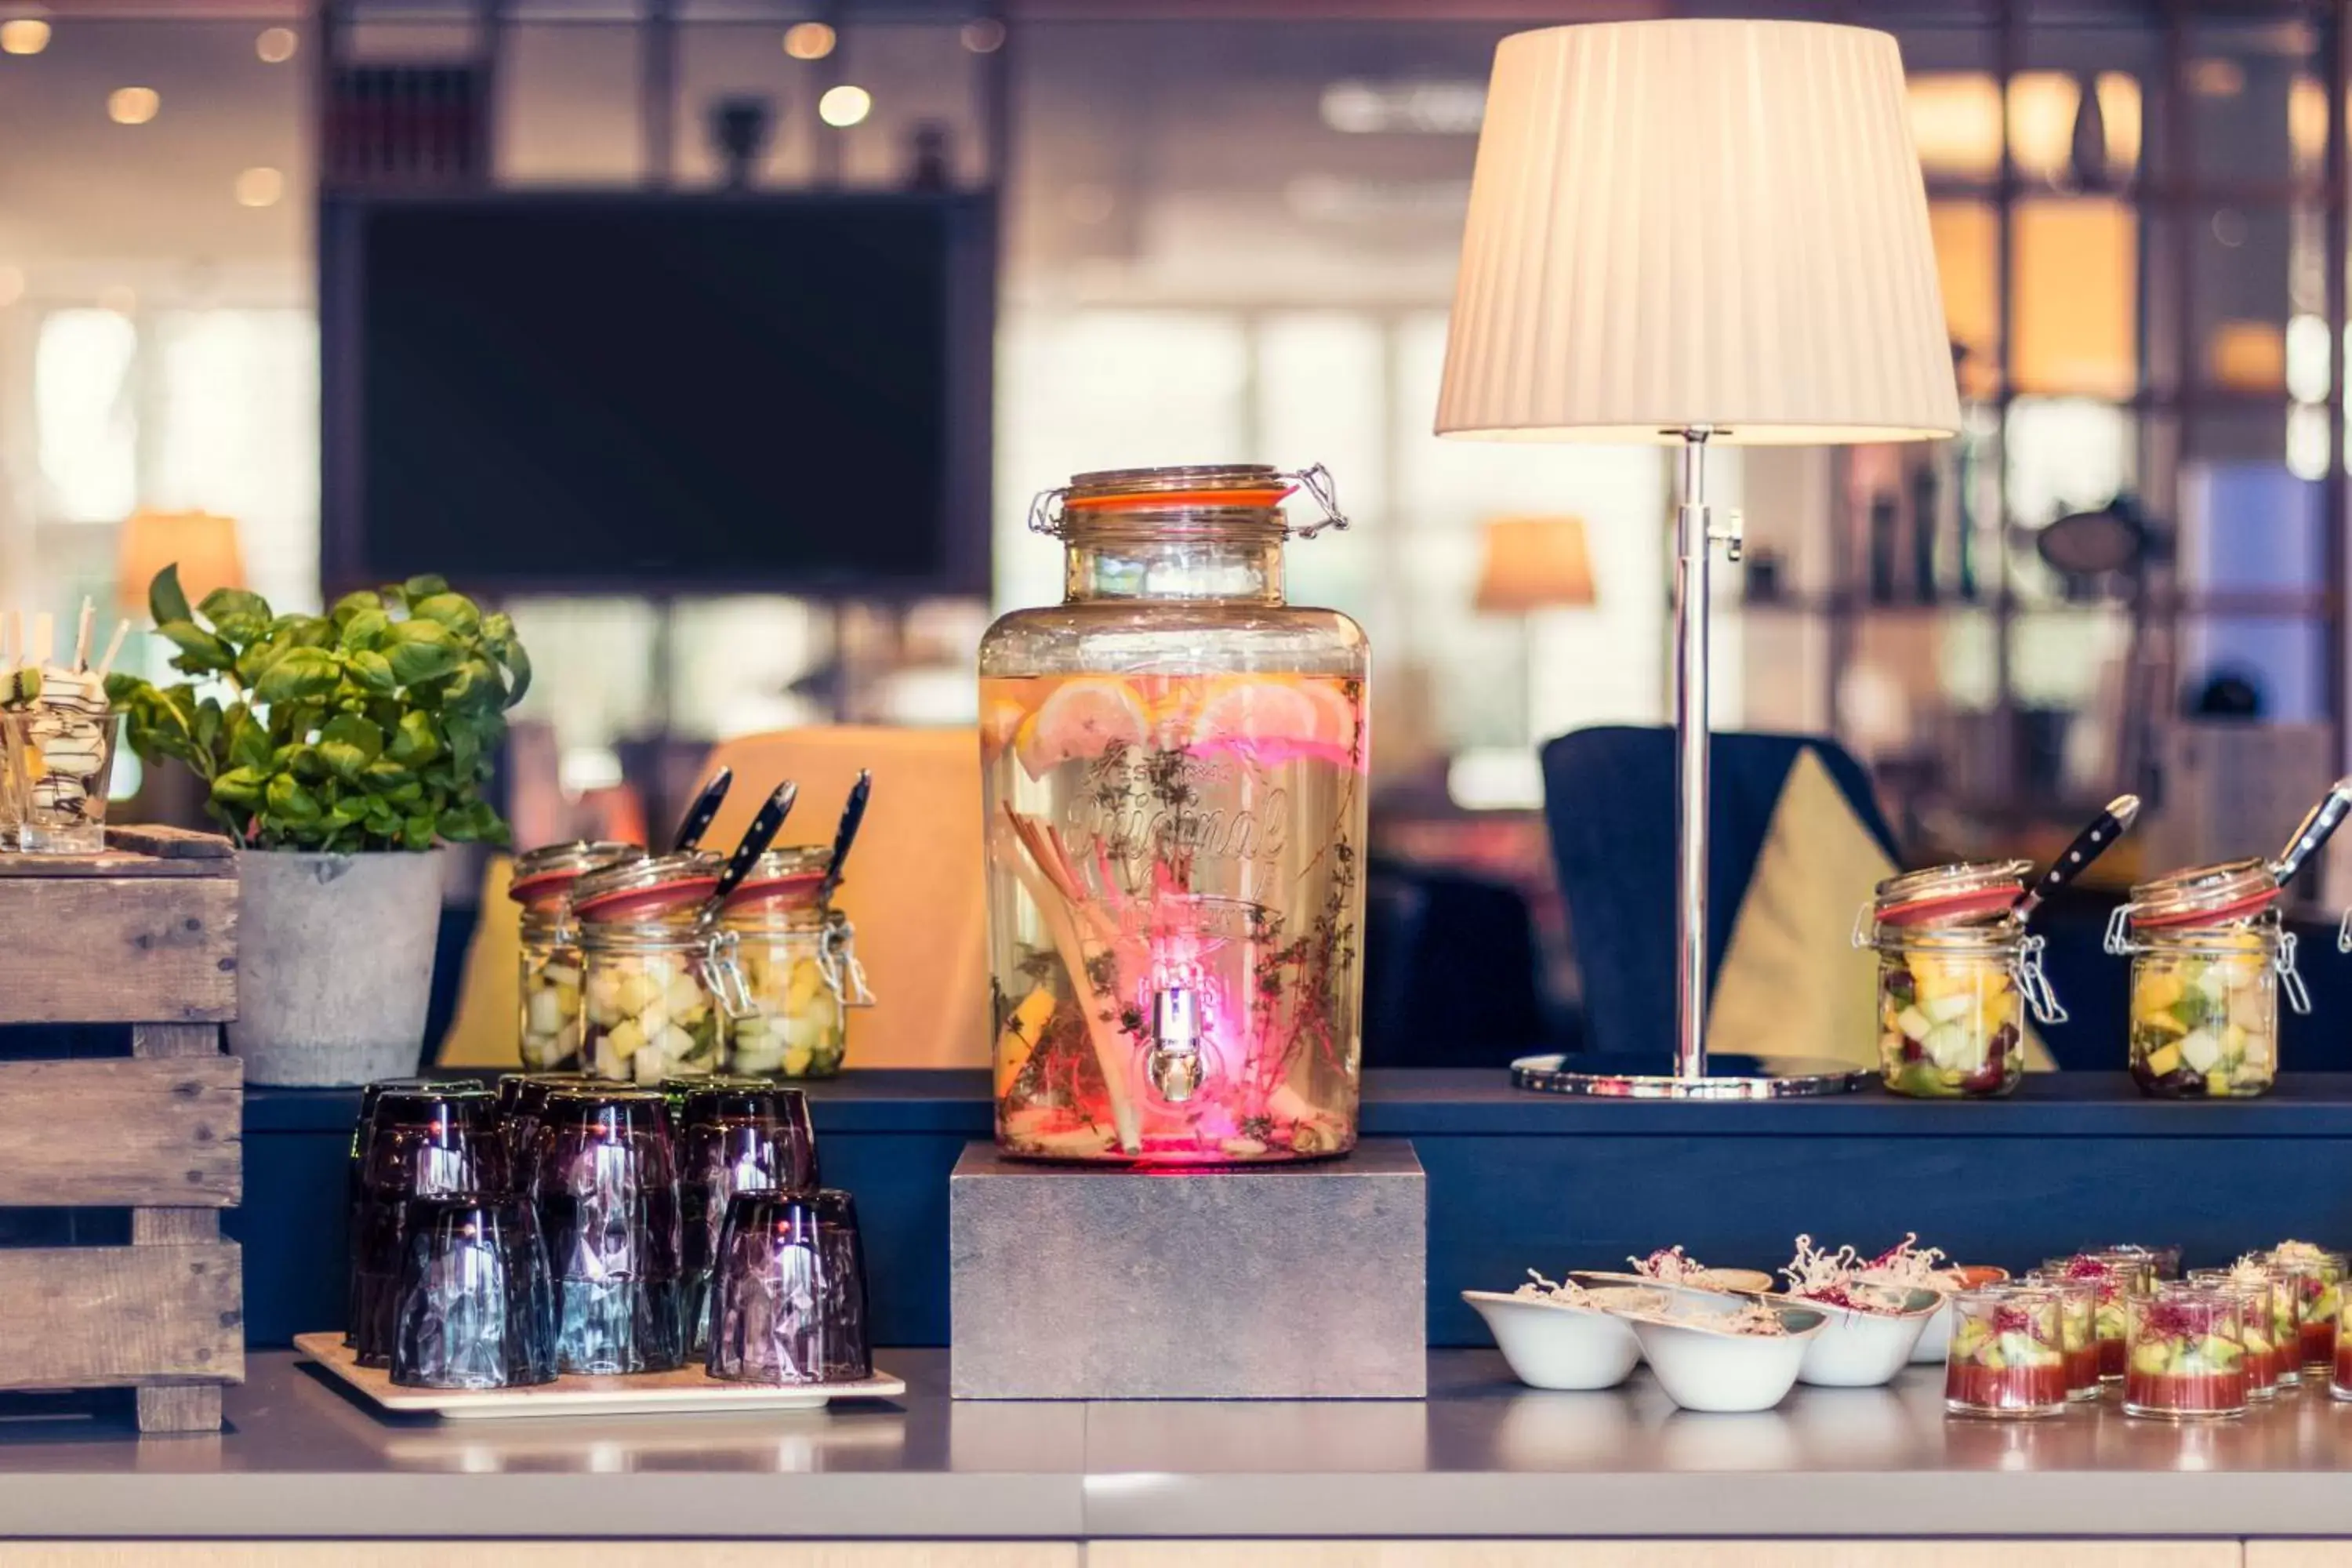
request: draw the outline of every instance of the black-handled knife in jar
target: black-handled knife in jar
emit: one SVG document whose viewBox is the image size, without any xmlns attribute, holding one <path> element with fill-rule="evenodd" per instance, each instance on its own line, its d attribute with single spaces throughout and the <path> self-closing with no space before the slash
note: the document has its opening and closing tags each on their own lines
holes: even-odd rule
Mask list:
<svg viewBox="0 0 2352 1568">
<path fill-rule="evenodd" d="M 817 901 L 822 906 L 839 887 L 845 874 L 847 857 L 857 835 L 870 798 L 872 784 L 871 771 L 861 769 L 846 800 L 833 843 L 826 871 L 818 891 Z"/>
<path fill-rule="evenodd" d="M 677 828 L 671 846 L 673 853 L 681 853 L 697 848 L 719 812 L 730 788 L 733 776 L 731 769 L 722 766 L 704 784 Z"/>
<path fill-rule="evenodd" d="M 2013 914 L 2021 922 L 2029 920 L 2041 902 L 2073 881 L 2129 829 L 2142 807 L 2140 797 L 2126 794 L 2110 800 L 2097 816 L 2071 842 L 2014 906 Z"/>
<path fill-rule="evenodd" d="M 706 915 L 716 912 L 743 880 L 777 836 L 797 800 L 797 784 L 789 780 L 780 784 L 757 814 L 730 858 L 716 887 L 706 904 Z"/>
<path fill-rule="evenodd" d="M 2270 866 L 2275 880 L 2283 887 L 2295 876 L 2352 812 L 2352 777 L 2339 778 L 2294 830 L 2283 852 Z"/>
</svg>

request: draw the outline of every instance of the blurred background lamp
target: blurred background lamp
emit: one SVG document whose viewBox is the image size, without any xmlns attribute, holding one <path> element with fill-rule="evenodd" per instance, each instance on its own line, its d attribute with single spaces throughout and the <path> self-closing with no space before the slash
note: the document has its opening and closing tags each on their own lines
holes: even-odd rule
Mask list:
<svg viewBox="0 0 2352 1568">
<path fill-rule="evenodd" d="M 119 88 L 110 94 L 107 102 L 109 117 L 117 123 L 132 126 L 142 125 L 152 121 L 160 111 L 160 94 L 153 89 L 142 86 Z"/>
<path fill-rule="evenodd" d="M 18 56 L 37 55 L 47 48 L 51 37 L 51 26 L 47 21 L 35 17 L 16 17 L 0 23 L 0 52 Z"/>
<path fill-rule="evenodd" d="M 149 584 L 164 567 L 178 563 L 182 587 L 192 606 L 216 589 L 246 587 L 237 525 L 234 519 L 200 510 L 182 511 L 141 510 L 122 522 L 118 542 L 117 597 L 125 612 L 144 617 Z"/>
<path fill-rule="evenodd" d="M 1707 505 L 1705 458 L 1710 444 L 1885 443 L 1952 436 L 1960 426 L 1958 395 L 1901 57 L 1890 34 L 1814 22 L 1679 19 L 1552 27 L 1507 37 L 1497 48 L 1485 110 L 1434 426 L 1438 434 L 1505 441 L 1676 445 L 1680 450 L 1675 585 L 1676 732 L 1675 1051 L 1672 1064 L 1552 1056 L 1514 1064 L 1517 1082 L 1562 1092 L 1660 1098 L 1751 1098 L 1851 1090 L 1869 1077 L 1843 1062 L 1722 1058 L 1711 1072 L 1707 1055 L 1708 573 L 1716 547 L 1738 548 L 1738 520 Z"/>
<path fill-rule="evenodd" d="M 818 105 L 819 117 L 826 125 L 837 128 L 850 128 L 862 122 L 868 117 L 873 100 L 867 90 L 853 84 L 841 84 L 828 89 L 820 98 Z"/>
<path fill-rule="evenodd" d="M 1546 608 L 1591 605 L 1596 597 L 1583 519 L 1574 516 L 1526 516 L 1496 518 L 1486 524 L 1481 571 L 1475 593 L 1475 608 L 1485 614 L 1525 614 Z"/>
</svg>

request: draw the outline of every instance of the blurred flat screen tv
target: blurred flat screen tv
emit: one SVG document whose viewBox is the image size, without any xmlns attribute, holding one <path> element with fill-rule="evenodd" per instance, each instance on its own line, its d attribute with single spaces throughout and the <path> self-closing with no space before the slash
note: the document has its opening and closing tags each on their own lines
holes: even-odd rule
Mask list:
<svg viewBox="0 0 2352 1568">
<path fill-rule="evenodd" d="M 986 590 L 994 269 L 992 205 L 983 195 L 508 194 L 450 198 L 334 196 L 321 209 L 323 561 L 329 593 L 430 571 L 478 591 L 668 594 L 781 592 L 897 598 Z"/>
</svg>

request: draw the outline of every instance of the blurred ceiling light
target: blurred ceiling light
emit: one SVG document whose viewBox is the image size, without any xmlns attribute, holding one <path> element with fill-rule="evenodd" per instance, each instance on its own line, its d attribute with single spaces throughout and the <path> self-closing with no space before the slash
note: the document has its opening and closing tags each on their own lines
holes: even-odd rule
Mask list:
<svg viewBox="0 0 2352 1568">
<path fill-rule="evenodd" d="M 145 124 L 155 119 L 160 110 L 160 95 L 155 89 L 145 87 L 123 87 L 108 95 L 107 107 L 110 118 L 117 123 L 133 126 Z"/>
<path fill-rule="evenodd" d="M 965 23 L 959 32 L 961 44 L 968 51 L 978 54 L 992 53 L 1003 47 L 1007 35 L 1004 24 L 993 18 L 980 18 Z"/>
<path fill-rule="evenodd" d="M 2188 68 L 2188 81 L 2190 91 L 2197 96 L 2208 98 L 2234 98 L 2242 92 L 2245 83 L 2244 69 L 2235 61 L 2225 58 L 2207 57 L 2189 61 Z"/>
<path fill-rule="evenodd" d="M 2290 410 L 2286 423 L 2285 466 L 2295 478 L 2308 481 L 2324 479 L 2326 476 L 2329 444 L 2329 419 L 2326 407 L 2301 405 Z"/>
<path fill-rule="evenodd" d="M 870 93 L 861 87 L 845 83 L 828 89 L 818 100 L 818 115 L 824 123 L 835 128 L 849 128 L 863 122 L 871 111 L 872 100 Z"/>
<path fill-rule="evenodd" d="M 2000 173 L 2003 118 L 1999 87 L 1991 74 L 1978 72 L 1925 72 L 1909 79 L 1908 96 L 1914 140 L 1927 174 L 1990 179 Z M 2043 70 L 2020 72 L 2011 80 L 2006 114 L 2011 153 L 2020 174 L 2055 183 L 2068 182 L 2074 170 L 2075 125 L 2083 109 L 2081 80 L 2066 72 Z M 2096 77 L 2096 100 L 2109 172 L 2117 178 L 2127 175 L 2138 166 L 2142 142 L 2142 102 L 2138 80 L 2126 72 L 2105 72 Z"/>
<path fill-rule="evenodd" d="M 43 52 L 50 41 L 52 30 L 48 21 L 35 17 L 17 17 L 0 23 L 0 52 L 19 56 L 33 56 Z"/>
<path fill-rule="evenodd" d="M 2286 389 L 2288 348 L 2283 330 L 2275 322 L 2235 318 L 2217 323 L 2207 341 L 2207 373 L 2212 384 L 2233 391 L 2269 394 Z"/>
<path fill-rule="evenodd" d="M 2302 404 L 2324 403 L 2329 393 L 2330 371 L 2328 361 L 2329 335 L 2326 320 L 2320 315 L 2307 312 L 2294 315 L 2288 322 L 2284 336 L 2284 379 L 2290 395 Z"/>
<path fill-rule="evenodd" d="M 1484 83 L 1464 80 L 1402 80 L 1380 82 L 1349 79 L 1328 84 L 1322 92 L 1319 105 L 1322 121 L 1328 128 L 1347 133 L 1412 133 L 1475 135 L 1482 125 L 1485 103 Z"/>
<path fill-rule="evenodd" d="M 823 22 L 808 21 L 793 25 L 783 34 L 782 46 L 785 54 L 796 59 L 812 61 L 824 58 L 832 54 L 837 42 L 835 29 Z"/>
<path fill-rule="evenodd" d="M 283 63 L 293 58 L 299 47 L 299 37 L 293 29 L 282 26 L 271 26 L 257 34 L 255 51 L 261 61 L 271 64 Z"/>
<path fill-rule="evenodd" d="M 23 298 L 26 286 L 26 275 L 19 267 L 0 267 L 0 309 L 13 304 Z"/>
<path fill-rule="evenodd" d="M 240 205 L 254 208 L 267 207 L 276 204 L 283 195 L 284 175 L 275 167 L 257 166 L 244 170 L 237 175 L 234 184 L 235 198 Z"/>
<path fill-rule="evenodd" d="M 2324 161 L 2329 125 L 2328 90 L 2318 79 L 2309 75 L 2297 75 L 2290 85 L 2288 106 L 2290 142 L 2299 164 L 2315 168 Z"/>
</svg>

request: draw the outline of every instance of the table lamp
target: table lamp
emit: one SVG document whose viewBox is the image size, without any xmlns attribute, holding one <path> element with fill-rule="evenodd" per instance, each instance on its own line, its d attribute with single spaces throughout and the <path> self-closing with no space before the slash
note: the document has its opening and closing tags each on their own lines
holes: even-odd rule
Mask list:
<svg viewBox="0 0 2352 1568">
<path fill-rule="evenodd" d="M 246 586 L 236 522 L 233 519 L 199 510 L 176 512 L 142 510 L 123 521 L 118 541 L 117 596 L 125 611 L 144 614 L 150 583 L 163 568 L 177 563 L 183 590 L 192 606 L 215 589 Z"/>
<path fill-rule="evenodd" d="M 1893 442 L 1950 437 L 1960 427 L 1958 398 L 1901 60 L 1894 37 L 1874 30 L 1808 22 L 1692 19 L 1570 26 L 1514 35 L 1498 46 L 1480 140 L 1435 425 L 1440 436 L 1523 442 L 1661 443 L 1679 447 L 1675 576 L 1677 780 L 1676 1046 L 1673 1063 L 1549 1056 L 1514 1064 L 1517 1082 L 1565 1092 L 1656 1098 L 1754 1098 L 1839 1092 L 1866 1081 L 1849 1065 L 1798 1058 L 1709 1058 L 1706 1047 L 1708 571 L 1713 549 L 1738 550 L 1737 515 L 1715 516 L 1706 499 L 1706 458 L 1710 445 Z"/>
<path fill-rule="evenodd" d="M 1485 526 L 1481 570 L 1474 597 L 1474 607 L 1482 614 L 1516 616 L 1520 621 L 1524 709 L 1531 742 L 1541 740 L 1535 710 L 1533 616 L 1539 610 L 1593 605 L 1596 595 L 1583 519 L 1573 516 L 1507 516 L 1491 520 Z"/>
</svg>

